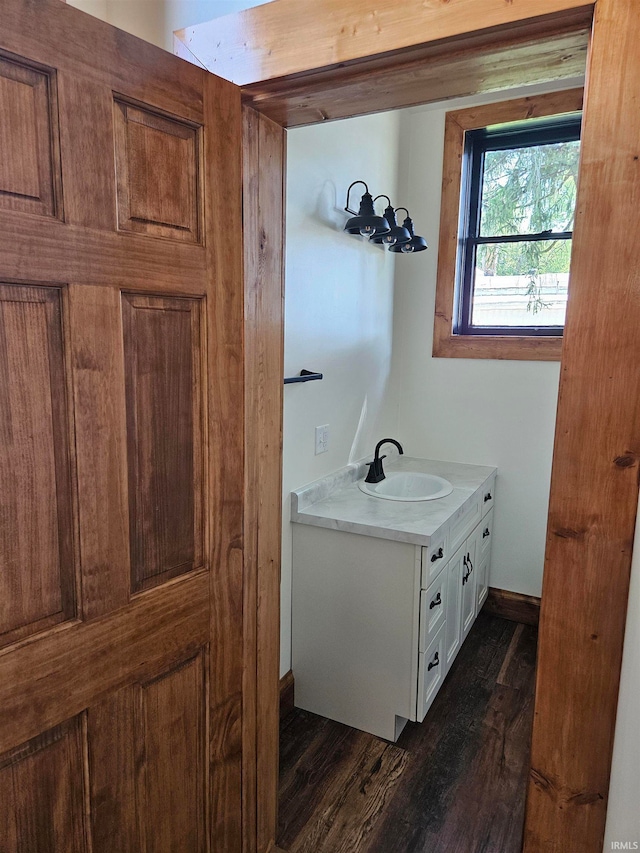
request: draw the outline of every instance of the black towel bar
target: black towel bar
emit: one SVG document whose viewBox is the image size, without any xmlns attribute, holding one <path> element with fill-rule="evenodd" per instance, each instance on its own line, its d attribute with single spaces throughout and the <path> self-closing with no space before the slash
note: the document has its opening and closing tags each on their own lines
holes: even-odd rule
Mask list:
<svg viewBox="0 0 640 853">
<path fill-rule="evenodd" d="M 316 380 L 323 380 L 323 374 L 310 371 L 302 369 L 299 376 L 292 377 L 288 377 L 284 378 L 284 384 L 289 384 L 305 382 Z"/>
</svg>

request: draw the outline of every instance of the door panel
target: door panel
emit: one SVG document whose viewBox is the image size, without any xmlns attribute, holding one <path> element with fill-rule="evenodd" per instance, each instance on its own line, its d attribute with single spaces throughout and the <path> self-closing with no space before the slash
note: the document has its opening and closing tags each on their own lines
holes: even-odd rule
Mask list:
<svg viewBox="0 0 640 853">
<path fill-rule="evenodd" d="M 143 849 L 156 853 L 166 850 L 204 851 L 207 847 L 205 815 L 206 809 L 204 772 L 207 765 L 204 740 L 206 728 L 206 680 L 204 666 L 204 654 L 196 657 L 154 680 L 141 686 L 139 699 L 141 712 L 140 724 L 144 758 L 141 762 L 141 778 L 138 783 L 142 790 L 144 838 Z"/>
<path fill-rule="evenodd" d="M 155 236 L 160 236 L 187 242 L 200 242 L 201 179 L 200 158 L 200 144 L 201 128 L 193 124 L 156 114 L 147 106 L 140 108 L 115 99 L 115 141 L 117 180 L 118 223 L 120 229 Z M 161 162 L 164 166 L 160 172 L 151 166 Z"/>
<path fill-rule="evenodd" d="M 73 542 L 73 522 L 69 446 L 69 431 L 64 362 L 61 293 L 59 288 L 0 285 L 0 480 L 1 486 L 0 507 L 0 646 L 75 616 L 76 599 Z"/>
<path fill-rule="evenodd" d="M 72 853 L 84 853 L 89 851 L 85 822 L 85 798 L 87 794 L 84 767 L 84 758 L 86 743 L 84 717 L 79 716 L 46 732 L 0 757 L 0 836 L 3 853 L 21 853 L 26 850 L 41 853 L 57 853 L 62 850 Z"/>
<path fill-rule="evenodd" d="M 0 209 L 28 212 L 45 216 L 56 216 L 62 213 L 58 139 L 55 76 L 51 69 L 34 68 L 30 63 L 0 57 L 0 102 L 4 104 L 12 118 L 11 122 L 0 122 Z"/>
<path fill-rule="evenodd" d="M 241 106 L 239 89 L 55 0 L 5 0 L 0 40 L 0 562 L 0 847 L 15 853 L 218 853 L 233 853 L 241 849 L 243 644 L 243 406 L 241 184 Z"/>
<path fill-rule="evenodd" d="M 88 725 L 92 773 L 91 806 L 94 853 L 108 853 L 115 850 L 169 851 L 179 850 L 199 852 L 208 850 L 206 832 L 208 807 L 207 800 L 206 761 L 208 671 L 207 652 L 205 647 L 189 659 L 147 681 L 121 690 L 107 698 L 89 711 Z"/>
<path fill-rule="evenodd" d="M 129 475 L 129 499 L 132 591 L 138 591 L 201 566 L 203 555 L 202 532 L 203 439 L 201 397 L 200 300 L 159 297 L 154 298 L 125 294 L 122 298 Z"/>
</svg>

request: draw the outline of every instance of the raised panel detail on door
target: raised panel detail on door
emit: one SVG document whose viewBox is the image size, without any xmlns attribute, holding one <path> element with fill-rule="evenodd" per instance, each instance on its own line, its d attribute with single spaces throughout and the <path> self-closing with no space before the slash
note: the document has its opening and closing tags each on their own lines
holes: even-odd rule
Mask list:
<svg viewBox="0 0 640 853">
<path fill-rule="evenodd" d="M 142 803 L 142 818 L 145 822 L 145 844 L 140 846 L 146 853 L 162 853 L 180 850 L 198 852 L 207 850 L 206 837 L 204 832 L 206 803 L 204 775 L 207 759 L 204 742 L 206 727 L 206 700 L 204 656 L 202 654 L 141 688 L 141 725 L 144 745 L 142 778 L 139 782 L 139 798 Z"/>
<path fill-rule="evenodd" d="M 190 123 L 156 114 L 151 108 L 145 108 L 115 99 L 115 139 L 117 182 L 118 228 L 122 230 L 193 243 L 201 242 L 201 229 L 200 128 Z"/>
<path fill-rule="evenodd" d="M 55 77 L 53 72 L 36 69 L 27 64 L 0 56 L 0 112 L 3 118 L 0 124 L 0 209 L 52 216 L 61 214 L 61 197 L 59 143 L 55 97 Z"/>
<path fill-rule="evenodd" d="M 62 297 L 60 288 L 0 284 L 0 495 L 0 646 L 75 616 L 76 609 L 69 429 L 62 322 Z"/>
<path fill-rule="evenodd" d="M 0 850 L 5 853 L 83 853 L 89 850 L 85 825 L 85 742 L 82 717 L 78 717 L 41 735 L 0 757 Z"/>
<path fill-rule="evenodd" d="M 88 718 L 91 776 L 93 853 L 112 853 L 116 850 L 161 853 L 184 851 L 203 853 L 208 850 L 206 833 L 207 819 L 207 712 L 208 678 L 207 652 L 202 648 L 197 654 L 148 681 L 125 688 L 90 709 Z"/>
<path fill-rule="evenodd" d="M 109 853 L 138 850 L 142 853 L 157 853 L 176 850 L 200 853 L 207 850 L 207 704 L 209 688 L 208 650 L 202 647 L 197 653 L 149 680 L 126 687 L 106 697 L 88 711 L 89 761 L 91 769 L 91 812 L 93 853 Z"/>
<path fill-rule="evenodd" d="M 124 294 L 122 299 L 124 340 L 132 591 L 140 591 L 201 566 L 203 561 L 202 522 L 203 460 L 202 449 L 201 300 L 188 298 L 150 297 Z"/>
</svg>

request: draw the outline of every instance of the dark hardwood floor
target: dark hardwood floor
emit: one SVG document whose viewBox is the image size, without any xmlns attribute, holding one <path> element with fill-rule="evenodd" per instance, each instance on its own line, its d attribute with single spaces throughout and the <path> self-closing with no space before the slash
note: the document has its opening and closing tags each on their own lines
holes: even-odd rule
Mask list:
<svg viewBox="0 0 640 853">
<path fill-rule="evenodd" d="M 512 622 L 481 612 L 423 724 L 408 723 L 396 745 L 297 708 L 281 724 L 279 847 L 292 853 L 520 853 L 532 721 L 537 630 L 533 627 Z"/>
</svg>

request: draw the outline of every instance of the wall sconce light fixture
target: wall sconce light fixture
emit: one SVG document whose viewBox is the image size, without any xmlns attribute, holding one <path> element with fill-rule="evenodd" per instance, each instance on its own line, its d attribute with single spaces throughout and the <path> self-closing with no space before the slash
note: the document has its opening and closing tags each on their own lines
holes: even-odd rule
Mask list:
<svg viewBox="0 0 640 853">
<path fill-rule="evenodd" d="M 403 223 L 403 227 L 409 232 L 410 238 L 407 242 L 397 243 L 389 247 L 389 251 L 406 254 L 418 252 L 426 250 L 428 246 L 424 237 L 415 235 L 414 230 L 413 222 L 407 209 L 402 207 L 395 210 L 404 210 L 407 215 Z"/>
<path fill-rule="evenodd" d="M 373 198 L 365 181 L 357 180 L 348 187 L 345 211 L 351 215 L 345 226 L 344 230 L 350 234 L 370 237 L 370 242 L 388 247 L 391 252 L 408 254 L 426 250 L 428 246 L 424 237 L 415 235 L 413 222 L 407 209 L 403 207 L 394 209 L 388 196 L 383 193 Z M 350 191 L 357 184 L 363 184 L 366 192 L 362 195 L 358 213 L 349 206 Z M 385 198 L 388 203 L 383 216 L 379 216 L 375 213 L 374 204 L 380 198 Z M 405 210 L 406 216 L 402 225 L 397 225 L 396 214 L 398 210 Z"/>
<path fill-rule="evenodd" d="M 374 205 L 376 200 L 381 197 L 387 199 L 388 205 L 384 212 L 384 217 L 389 224 L 390 228 L 388 233 L 371 237 L 371 242 L 378 244 L 382 244 L 390 248 L 393 246 L 410 242 L 411 234 L 407 228 L 403 226 L 399 226 L 396 221 L 395 211 L 388 196 L 383 194 L 378 196 L 374 200 Z"/>
<path fill-rule="evenodd" d="M 391 229 L 385 217 L 375 215 L 373 199 L 365 182 L 359 180 L 352 183 L 348 189 L 345 210 L 353 215 L 347 222 L 344 230 L 351 234 L 358 234 L 365 236 L 372 237 L 388 233 Z M 351 189 L 355 184 L 364 184 L 366 192 L 361 196 L 359 211 L 357 214 L 349 206 L 349 197 Z"/>
</svg>

